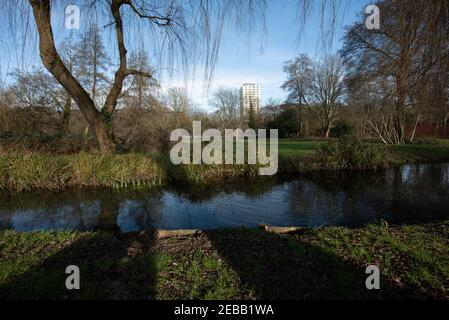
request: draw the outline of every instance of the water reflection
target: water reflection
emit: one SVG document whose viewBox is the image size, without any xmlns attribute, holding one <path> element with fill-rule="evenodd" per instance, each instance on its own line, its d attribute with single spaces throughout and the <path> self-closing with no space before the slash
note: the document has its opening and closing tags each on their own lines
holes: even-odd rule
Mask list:
<svg viewBox="0 0 449 320">
<path fill-rule="evenodd" d="M 349 175 L 319 176 L 295 178 L 289 177 L 242 181 L 220 185 L 191 188 L 174 187 L 166 189 L 117 192 L 94 190 L 67 191 L 55 194 L 24 194 L 0 197 L 0 228 L 21 231 L 70 229 L 85 230 L 111 230 L 123 232 L 131 232 L 156 228 L 174 229 L 185 228 L 214 228 L 238 226 L 255 226 L 261 223 L 280 226 L 307 226 L 338 225 L 355 226 L 382 219 L 395 223 L 411 223 L 449 219 L 449 164 L 422 164 L 395 167 L 382 172 L 368 174 L 364 173 Z"/>
</svg>

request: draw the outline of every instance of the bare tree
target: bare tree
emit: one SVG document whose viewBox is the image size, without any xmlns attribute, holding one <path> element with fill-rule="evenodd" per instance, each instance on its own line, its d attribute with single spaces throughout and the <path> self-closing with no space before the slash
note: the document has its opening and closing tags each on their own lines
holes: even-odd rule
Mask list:
<svg viewBox="0 0 449 320">
<path fill-rule="evenodd" d="M 302 113 L 303 106 L 306 102 L 306 96 L 310 88 L 313 77 L 313 64 L 310 58 L 305 54 L 301 54 L 300 56 L 292 60 L 286 61 L 284 64 L 283 70 L 288 77 L 281 87 L 288 92 L 287 102 L 297 104 L 299 109 L 297 113 L 298 117 L 297 121 L 298 125 L 297 136 L 301 136 L 303 124 Z"/>
<path fill-rule="evenodd" d="M 13 129 L 19 131 L 25 127 L 27 133 L 31 134 L 40 133 L 48 134 L 49 133 L 59 133 L 65 129 L 63 112 L 66 95 L 64 90 L 54 78 L 45 69 L 39 68 L 34 68 L 29 71 L 16 69 L 11 74 L 14 81 L 9 84 L 3 95 L 3 99 L 8 101 L 10 112 L 25 117 L 27 122 L 16 123 Z M 62 121 L 58 121 L 58 113 Z"/>
<path fill-rule="evenodd" d="M 89 125 L 91 132 L 96 136 L 101 152 L 113 151 L 115 147 L 111 123 L 113 114 L 117 107 L 118 100 L 121 95 L 125 78 L 131 75 L 139 75 L 152 78 L 153 74 L 129 67 L 127 60 L 127 52 L 130 42 L 125 41 L 126 32 L 137 34 L 150 34 L 156 52 L 160 53 L 159 58 L 154 64 L 158 69 L 162 68 L 161 61 L 166 61 L 171 68 L 176 60 L 186 73 L 189 63 L 196 63 L 201 60 L 205 68 L 204 78 L 210 83 L 218 54 L 221 35 L 228 21 L 242 31 L 252 30 L 255 24 L 264 21 L 265 0 L 253 1 L 230 0 L 223 2 L 218 0 L 202 1 L 190 1 L 172 0 L 157 2 L 146 0 L 79 0 L 75 3 L 88 10 L 99 10 L 107 29 L 114 28 L 119 61 L 112 84 L 106 95 L 104 103 L 96 108 L 91 94 L 96 95 L 96 84 L 89 89 L 81 84 L 63 62 L 54 40 L 51 19 L 52 7 L 69 2 L 49 0 L 27 0 L 31 6 L 39 38 L 40 53 L 44 65 L 62 85 L 81 110 Z M 334 34 L 328 30 L 335 30 L 335 17 L 342 0 L 320 0 L 319 2 L 323 34 Z M 16 2 L 4 1 L 9 12 L 16 24 L 28 29 L 28 24 L 22 23 L 28 13 L 23 4 L 25 0 Z M 304 22 L 316 1 L 306 0 L 298 0 L 298 17 Z M 330 7 L 329 15 L 322 14 L 329 3 Z"/>
<path fill-rule="evenodd" d="M 357 81 L 366 81 L 375 86 L 387 84 L 389 89 L 386 93 L 388 97 L 394 98 L 394 119 L 384 122 L 384 135 L 390 134 L 395 143 L 404 143 L 412 140 L 424 108 L 428 106 L 432 96 L 436 94 L 434 84 L 438 83 L 437 79 L 442 79 L 444 73 L 447 80 L 447 60 L 449 60 L 449 3 L 445 1 L 430 1 L 419 0 L 411 2 L 402 0 L 386 0 L 377 2 L 382 14 L 382 27 L 378 30 L 367 30 L 362 19 L 349 28 L 345 37 L 345 43 L 342 53 L 349 70 L 349 77 Z M 407 137 L 406 125 L 413 127 Z M 393 126 L 394 134 L 390 128 L 385 131 L 386 124 Z"/>
<path fill-rule="evenodd" d="M 82 35 L 76 45 L 73 67 L 73 74 L 83 87 L 87 89 L 93 102 L 97 107 L 101 105 L 102 100 L 102 93 L 105 93 L 110 83 L 110 80 L 107 74 L 108 68 L 111 63 L 106 51 L 99 28 L 96 23 L 92 23 Z"/>
<path fill-rule="evenodd" d="M 272 98 L 269 98 L 265 106 L 260 110 L 261 112 L 265 117 L 265 122 L 270 121 L 276 118 L 276 117 L 280 112 L 280 110 L 281 100 L 276 99 Z"/>
<path fill-rule="evenodd" d="M 216 109 L 216 113 L 223 125 L 223 129 L 228 128 L 232 128 L 238 125 L 238 110 L 240 101 L 239 98 L 239 93 L 237 89 L 219 88 L 213 95 L 210 104 Z"/>
<path fill-rule="evenodd" d="M 152 108 L 156 103 L 156 92 L 159 88 L 159 84 L 155 77 L 149 78 L 142 75 L 132 75 L 126 79 L 125 84 L 126 89 L 123 92 L 121 97 L 125 107 L 135 107 L 141 109 L 145 109 Z M 129 60 L 129 64 L 133 69 L 140 70 L 149 73 L 154 74 L 153 68 L 151 67 L 147 53 L 143 50 L 139 50 L 131 52 Z"/>
<path fill-rule="evenodd" d="M 178 88 L 170 88 L 167 93 L 163 98 L 165 107 L 170 110 L 173 115 L 174 125 L 175 128 L 179 128 L 183 122 L 188 119 L 189 115 L 192 110 L 192 102 L 185 88 L 181 88 L 177 87 Z"/>
<path fill-rule="evenodd" d="M 189 113 L 192 104 L 187 92 L 184 88 L 177 87 L 173 88 L 170 88 L 167 93 L 165 99 L 165 104 L 167 108 L 173 112 L 178 113 Z"/>
<path fill-rule="evenodd" d="M 329 137 L 331 129 L 334 127 L 340 115 L 339 110 L 342 105 L 343 99 L 345 95 L 344 70 L 343 64 L 339 57 L 335 56 L 329 56 L 324 59 L 322 63 L 316 64 L 314 67 L 313 76 L 307 91 L 308 95 L 305 103 L 311 115 L 320 122 L 324 137 Z"/>
<path fill-rule="evenodd" d="M 101 152 L 112 152 L 115 148 L 111 121 L 122 91 L 125 78 L 131 75 L 137 75 L 152 78 L 153 74 L 145 71 L 133 69 L 128 65 L 127 46 L 125 39 L 125 27 L 137 32 L 145 25 L 149 33 L 154 36 L 156 51 L 161 53 L 161 57 L 172 65 L 174 61 L 178 61 L 181 66 L 188 67 L 188 63 L 196 63 L 201 57 L 205 67 L 205 77 L 210 81 L 217 57 L 222 31 L 228 21 L 244 29 L 249 30 L 248 26 L 260 21 L 259 17 L 263 16 L 264 1 L 243 1 L 231 0 L 224 3 L 220 1 L 187 1 L 173 0 L 159 3 L 143 0 L 114 0 L 108 1 L 92 0 L 78 1 L 87 7 L 101 10 L 101 14 L 108 22 L 107 27 L 114 27 L 119 60 L 118 67 L 115 72 L 113 81 L 101 108 L 97 109 L 93 100 L 88 92 L 89 88 L 83 87 L 64 63 L 56 46 L 53 34 L 51 14 L 54 1 L 50 0 L 29 0 L 32 10 L 39 38 L 39 49 L 42 62 L 47 69 L 65 89 L 77 104 L 83 114 L 96 138 Z M 18 20 L 22 19 L 17 15 L 22 15 L 26 10 L 19 11 L 20 3 L 12 6 L 9 2 L 5 2 L 11 13 Z"/>
<path fill-rule="evenodd" d="M 12 74 L 15 81 L 10 88 L 14 101 L 14 106 L 21 108 L 49 108 L 56 112 L 62 103 L 63 97 L 60 86 L 48 72 L 38 68 L 28 72 L 16 69 Z"/>
</svg>

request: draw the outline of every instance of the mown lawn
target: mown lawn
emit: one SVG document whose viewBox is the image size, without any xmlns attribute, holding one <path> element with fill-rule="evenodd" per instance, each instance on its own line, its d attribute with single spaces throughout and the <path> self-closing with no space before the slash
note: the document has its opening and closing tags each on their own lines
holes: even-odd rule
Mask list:
<svg viewBox="0 0 449 320">
<path fill-rule="evenodd" d="M 410 226 L 389 226 L 385 223 L 358 229 L 331 227 L 316 229 L 305 229 L 282 235 L 259 229 L 236 229 L 205 231 L 192 235 L 158 238 L 152 233 L 127 234 L 60 232 L 45 232 L 19 233 L 11 231 L 0 232 L 0 299 L 28 298 L 33 299 L 283 299 L 333 299 L 350 298 L 354 299 L 425 298 L 449 299 L 449 222 L 444 223 Z M 65 290 L 65 267 L 71 264 L 79 266 L 81 271 L 81 289 L 73 291 Z M 365 268 L 372 264 L 378 265 L 381 272 L 381 290 L 367 290 L 365 286 Z"/>
<path fill-rule="evenodd" d="M 417 144 L 413 144 L 391 145 L 387 146 L 391 160 L 394 163 L 410 162 L 443 161 L 449 161 L 449 139 L 434 139 L 432 144 L 427 144 L 423 143 Z M 301 157 L 312 154 L 318 150 L 319 148 L 330 140 L 280 139 L 279 140 L 279 157 Z"/>
<path fill-rule="evenodd" d="M 286 139 L 279 139 L 278 144 L 279 157 L 295 157 L 309 155 L 313 153 L 323 144 L 327 142 L 324 140 L 308 140 Z"/>
<path fill-rule="evenodd" d="M 418 144 L 396 145 L 389 146 L 391 153 L 393 161 L 402 162 L 409 162 L 432 161 L 445 161 L 449 160 L 449 140 L 442 140 L 442 139 L 438 141 L 442 143 L 434 144 Z"/>
</svg>

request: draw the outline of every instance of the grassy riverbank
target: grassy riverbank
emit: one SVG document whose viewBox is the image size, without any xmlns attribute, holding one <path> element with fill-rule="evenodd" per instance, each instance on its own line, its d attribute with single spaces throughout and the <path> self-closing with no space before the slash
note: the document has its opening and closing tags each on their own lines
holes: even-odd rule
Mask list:
<svg viewBox="0 0 449 320">
<path fill-rule="evenodd" d="M 441 142 L 437 144 L 420 144 L 398 145 L 393 145 L 389 147 L 390 158 L 392 162 L 397 163 L 423 162 L 442 161 L 449 161 L 449 140 L 438 140 Z"/>
<path fill-rule="evenodd" d="M 23 152 L 2 152 L 0 156 L 0 190 L 17 191 L 26 191 L 36 189 L 49 189 L 56 190 L 73 187 L 98 187 L 121 188 L 133 186 L 157 186 L 172 182 L 179 183 L 206 183 L 231 178 L 244 178 L 258 176 L 258 169 L 257 165 L 190 165 L 174 166 L 167 155 L 129 154 L 105 155 L 82 153 L 70 155 L 59 155 Z M 281 139 L 279 145 L 279 165 L 278 172 L 294 174 L 313 171 L 366 170 L 382 168 L 394 163 L 449 160 L 449 144 L 444 143 L 436 144 L 399 145 L 386 147 L 379 144 L 362 144 L 346 140 L 326 142 L 318 140 L 289 140 Z"/>
<path fill-rule="evenodd" d="M 358 229 L 332 227 L 299 230 L 289 234 L 278 234 L 259 229 L 236 229 L 205 231 L 191 235 L 160 238 L 151 233 L 127 234 L 51 232 L 18 233 L 11 231 L 0 232 L 0 299 L 28 298 L 85 299 L 268 299 L 361 298 L 365 299 L 406 298 L 449 298 L 449 222 L 443 223 L 412 226 L 371 225 Z M 71 264 L 79 266 L 81 271 L 81 291 L 69 291 L 65 289 L 65 267 Z M 381 273 L 381 291 L 370 291 L 365 288 L 365 267 L 371 264 L 379 265 Z"/>
</svg>

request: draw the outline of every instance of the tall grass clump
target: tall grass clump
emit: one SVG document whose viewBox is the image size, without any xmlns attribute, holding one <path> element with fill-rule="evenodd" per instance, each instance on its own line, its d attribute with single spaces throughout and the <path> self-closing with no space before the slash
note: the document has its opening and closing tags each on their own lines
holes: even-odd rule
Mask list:
<svg viewBox="0 0 449 320">
<path fill-rule="evenodd" d="M 70 179 L 70 173 L 68 169 L 69 162 L 66 158 L 50 156 L 46 155 L 28 152 L 13 152 L 0 154 L 0 189 L 8 189 L 18 191 L 29 190 L 38 188 L 59 189 L 65 186 Z"/>
<path fill-rule="evenodd" d="M 228 165 L 226 164 L 222 165 L 218 164 L 196 164 L 176 165 L 172 164 L 169 157 L 165 155 L 160 155 L 156 157 L 159 165 L 166 174 L 166 178 L 173 183 L 200 183 L 233 178 L 254 177 L 258 175 L 258 171 L 259 165 L 241 164 Z"/>
<path fill-rule="evenodd" d="M 213 180 L 227 179 L 238 178 L 252 178 L 258 176 L 258 165 L 245 164 L 223 165 L 210 165 L 202 164 L 200 165 L 188 165 L 182 168 L 184 176 L 188 182 L 192 182 L 196 183 L 205 182 Z"/>
<path fill-rule="evenodd" d="M 0 190 L 25 191 L 36 189 L 49 189 L 56 190 L 68 187 L 107 187 L 116 188 L 161 185 L 166 179 L 165 173 L 153 158 L 142 154 L 110 155 L 89 154 L 83 153 L 72 155 L 56 155 L 27 152 L 0 153 Z"/>
<path fill-rule="evenodd" d="M 184 164 L 174 165 L 171 161 L 169 155 L 159 154 L 154 157 L 162 169 L 162 170 L 166 172 L 166 176 L 169 182 L 174 183 L 178 183 L 197 184 L 214 182 L 218 180 L 222 180 L 238 178 L 250 178 L 258 176 L 260 164 L 203 164 L 205 163 L 197 164 Z"/>
<path fill-rule="evenodd" d="M 69 170 L 72 174 L 72 178 L 75 185 L 80 186 L 94 186 L 92 187 L 103 186 L 117 188 L 132 186 L 140 186 L 161 184 L 165 177 L 164 173 L 153 159 L 143 154 L 104 155 L 81 153 L 70 157 L 70 163 Z"/>
<path fill-rule="evenodd" d="M 387 167 L 389 162 L 387 155 L 387 151 L 384 145 L 363 143 L 358 140 L 351 138 L 342 138 L 323 145 L 318 149 L 316 156 L 316 161 L 324 170 L 373 170 Z"/>
<path fill-rule="evenodd" d="M 19 191 L 25 191 L 35 189 L 47 189 L 56 190 L 71 187 L 102 187 L 119 188 L 162 185 L 168 182 L 175 183 L 208 183 L 213 181 L 237 178 L 252 178 L 259 175 L 259 165 L 242 164 L 236 165 L 208 165 L 204 164 L 194 165 L 173 165 L 168 156 L 163 154 L 151 155 L 137 153 L 121 154 L 95 154 L 82 152 L 74 154 L 66 154 L 62 155 L 27 151 L 0 151 L 0 190 Z M 363 144 L 358 141 L 346 138 L 327 143 L 321 146 L 316 153 L 292 157 L 279 157 L 278 173 L 295 173 L 311 171 L 332 170 L 360 170 L 384 168 L 388 165 L 386 149 L 383 145 L 371 144 Z"/>
</svg>

